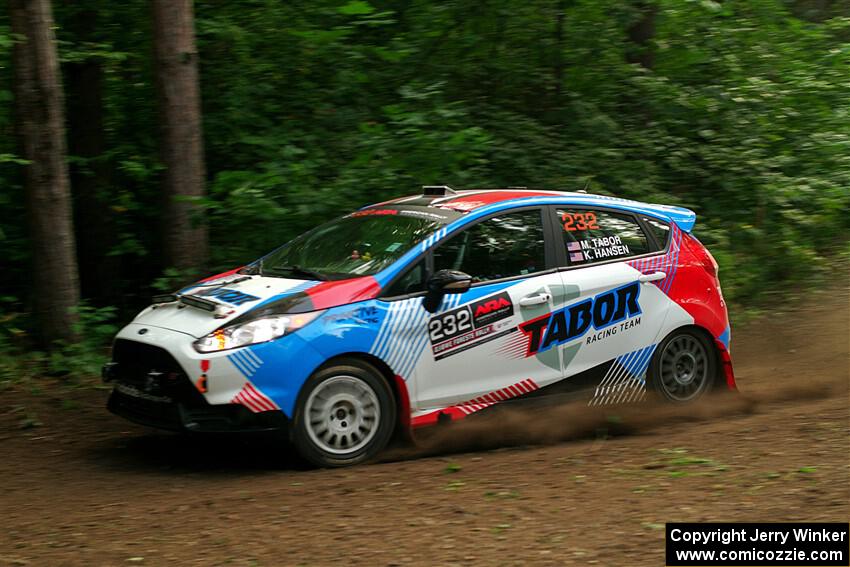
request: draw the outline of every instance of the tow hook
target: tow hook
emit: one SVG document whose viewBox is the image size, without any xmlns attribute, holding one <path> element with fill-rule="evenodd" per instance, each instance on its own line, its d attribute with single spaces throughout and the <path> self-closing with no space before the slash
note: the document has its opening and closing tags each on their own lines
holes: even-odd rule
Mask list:
<svg viewBox="0 0 850 567">
<path fill-rule="evenodd" d="M 116 379 L 116 369 L 119 363 L 115 362 L 107 362 L 102 366 L 101 376 L 104 383 L 108 383 Z"/>
</svg>

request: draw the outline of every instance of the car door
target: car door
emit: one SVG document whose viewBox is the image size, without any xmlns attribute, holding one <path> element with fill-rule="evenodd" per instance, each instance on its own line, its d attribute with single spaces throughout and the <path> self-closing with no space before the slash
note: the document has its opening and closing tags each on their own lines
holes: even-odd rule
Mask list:
<svg viewBox="0 0 850 567">
<path fill-rule="evenodd" d="M 527 356 L 526 339 L 519 325 L 562 306 L 564 294 L 553 247 L 546 237 L 552 230 L 544 207 L 533 207 L 500 213 L 481 220 L 452 235 L 436 245 L 430 256 L 430 273 L 443 269 L 461 270 L 472 276 L 474 283 L 466 293 L 445 295 L 438 311 L 427 318 L 427 350 L 415 370 L 417 409 L 424 410 L 460 404 L 470 413 L 495 402 L 527 395 L 562 376 L 562 359 L 558 350 L 536 357 Z"/>
<path fill-rule="evenodd" d="M 563 247 L 558 250 L 564 268 L 559 272 L 566 291 L 566 304 L 553 318 L 541 340 L 541 349 L 557 345 L 561 347 L 566 389 L 590 389 L 593 393 L 592 404 L 638 400 L 644 393 L 645 374 L 671 303 L 658 284 L 666 275 L 651 258 L 664 255 L 665 251 L 634 214 L 621 210 L 559 206 L 551 208 L 552 218 L 557 225 Z"/>
</svg>

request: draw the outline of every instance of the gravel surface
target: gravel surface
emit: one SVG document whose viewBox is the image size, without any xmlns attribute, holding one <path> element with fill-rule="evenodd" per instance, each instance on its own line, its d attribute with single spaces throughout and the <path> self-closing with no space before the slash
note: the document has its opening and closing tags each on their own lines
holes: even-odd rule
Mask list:
<svg viewBox="0 0 850 567">
<path fill-rule="evenodd" d="M 847 287 L 816 295 L 811 304 L 792 313 L 767 315 L 734 332 L 733 351 L 741 395 L 716 397 L 691 408 L 645 405 L 594 413 L 567 406 L 529 413 L 513 412 L 430 436 L 417 448 L 406 446 L 392 448 L 379 463 L 340 470 L 311 470 L 290 457 L 286 448 L 267 439 L 195 438 L 162 434 L 124 422 L 104 411 L 107 390 L 69 387 L 51 379 L 21 381 L 0 392 L 0 519 L 0 565 L 490 565 L 663 565 L 665 521 L 847 521 L 850 516 L 850 412 L 848 403 L 850 306 Z"/>
</svg>

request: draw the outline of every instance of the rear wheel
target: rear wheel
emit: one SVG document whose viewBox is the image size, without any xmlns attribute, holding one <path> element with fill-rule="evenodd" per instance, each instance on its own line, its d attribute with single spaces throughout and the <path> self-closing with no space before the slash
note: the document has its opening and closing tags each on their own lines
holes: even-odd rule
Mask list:
<svg viewBox="0 0 850 567">
<path fill-rule="evenodd" d="M 385 446 L 392 434 L 396 413 L 393 395 L 386 382 L 373 366 L 358 360 L 342 360 L 337 364 L 319 370 L 310 377 L 302 389 L 295 415 L 292 434 L 294 444 L 301 455 L 314 464 L 324 467 L 337 467 L 355 464 L 373 457 Z"/>
<path fill-rule="evenodd" d="M 696 330 L 687 329 L 673 332 L 658 347 L 653 358 L 648 377 L 649 386 L 667 400 L 679 403 L 691 402 L 699 398 L 709 390 L 716 372 L 716 358 L 707 339 Z"/>
</svg>

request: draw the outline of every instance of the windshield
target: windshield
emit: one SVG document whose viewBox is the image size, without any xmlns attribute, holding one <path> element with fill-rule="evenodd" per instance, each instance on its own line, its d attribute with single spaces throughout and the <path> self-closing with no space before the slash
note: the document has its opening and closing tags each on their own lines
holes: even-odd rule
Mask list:
<svg viewBox="0 0 850 567">
<path fill-rule="evenodd" d="M 437 220 L 406 215 L 396 209 L 360 211 L 320 226 L 302 235 L 263 258 L 254 266 L 262 275 L 311 279 L 343 279 L 351 277 L 375 274 L 393 263 L 412 247 L 423 240 L 443 224 Z"/>
</svg>

